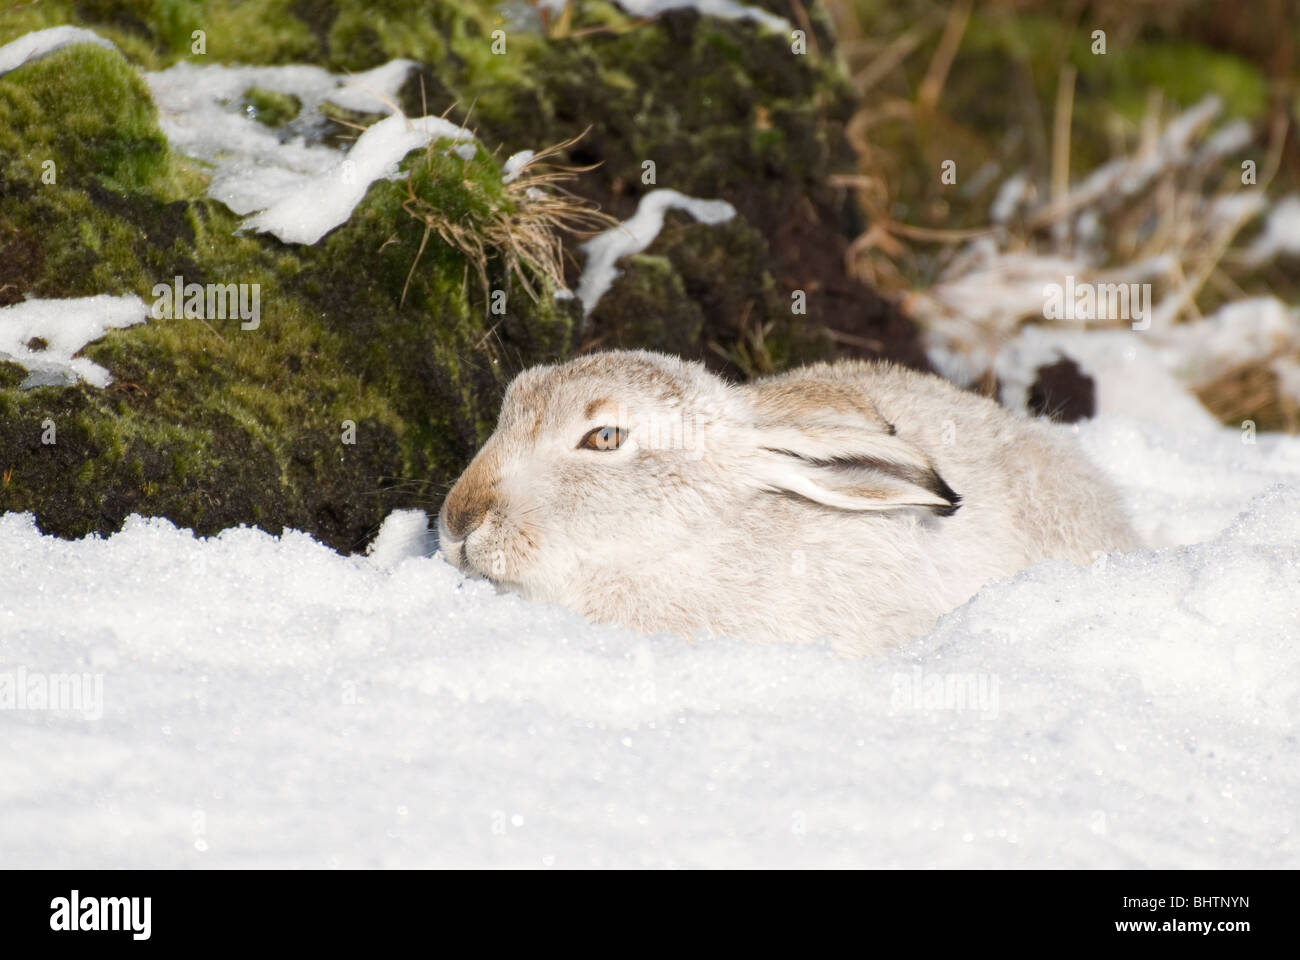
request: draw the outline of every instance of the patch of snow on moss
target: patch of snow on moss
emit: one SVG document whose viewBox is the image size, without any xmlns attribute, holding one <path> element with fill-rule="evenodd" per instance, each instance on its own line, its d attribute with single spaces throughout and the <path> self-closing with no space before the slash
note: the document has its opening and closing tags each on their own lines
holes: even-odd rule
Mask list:
<svg viewBox="0 0 1300 960">
<path fill-rule="evenodd" d="M 662 228 L 665 214 L 670 209 L 683 210 L 704 224 L 721 224 L 735 216 L 735 208 L 725 201 L 696 199 L 669 189 L 657 189 L 643 196 L 633 217 L 595 236 L 582 245 L 587 261 L 578 285 L 577 294 L 583 305 L 584 314 L 589 314 L 620 274 L 615 265 L 620 258 L 643 251 L 653 242 Z"/>
<path fill-rule="evenodd" d="M 129 327 L 146 321 L 147 309 L 143 301 L 136 295 L 116 296 L 103 294 L 95 296 L 69 299 L 29 300 L 0 308 L 0 359 L 15 362 L 29 371 L 20 388 L 72 385 L 79 379 L 99 388 L 106 387 L 112 379 L 108 371 L 87 358 L 75 356 L 86 345 L 103 337 L 109 330 Z"/>
<path fill-rule="evenodd" d="M 284 242 L 311 244 L 345 221 L 376 179 L 397 176 L 397 165 L 407 153 L 439 137 L 471 141 L 472 133 L 439 117 L 407 118 L 398 109 L 394 98 L 415 63 L 408 60 L 395 60 L 367 72 L 345 77 L 308 65 L 264 66 L 198 65 L 184 61 L 164 71 L 144 75 L 160 110 L 160 126 L 174 149 L 215 167 L 208 193 L 245 219 L 243 228 L 274 234 Z M 365 130 L 348 151 L 319 142 L 328 122 L 322 108 L 328 103 L 353 111 L 388 115 Z M 244 108 L 245 91 L 255 88 L 295 97 L 302 103 L 298 114 L 278 130 L 261 123 Z"/>
<path fill-rule="evenodd" d="M 87 29 L 69 26 L 59 26 L 25 34 L 0 48 L 0 76 L 5 74 L 27 63 L 41 58 L 61 48 L 78 43 L 92 43 L 111 49 L 117 49 L 110 41 Z"/>
<path fill-rule="evenodd" d="M 399 162 L 411 151 L 423 147 L 436 138 L 457 139 L 472 136 L 458 125 L 439 117 L 408 118 L 398 113 L 375 123 L 360 136 L 353 148 L 328 168 L 290 185 L 282 198 L 243 222 L 242 228 L 271 234 L 288 243 L 314 244 L 328 231 L 344 223 L 363 198 L 371 183 L 381 178 L 392 178 L 397 175 Z"/>
<path fill-rule="evenodd" d="M 785 32 L 791 29 L 789 21 L 758 7 L 729 0 L 616 0 L 616 4 L 632 15 L 640 17 L 653 17 L 674 9 L 692 8 L 704 15 L 730 20 L 749 20 L 776 31 Z M 556 3 L 556 7 L 562 8 L 564 3 Z"/>
</svg>

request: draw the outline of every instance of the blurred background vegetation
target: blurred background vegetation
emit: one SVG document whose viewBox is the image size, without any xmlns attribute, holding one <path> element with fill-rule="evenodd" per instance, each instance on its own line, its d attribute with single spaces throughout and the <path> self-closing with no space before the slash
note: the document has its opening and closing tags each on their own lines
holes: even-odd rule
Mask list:
<svg viewBox="0 0 1300 960">
<path fill-rule="evenodd" d="M 902 297 L 920 322 L 933 318 L 935 302 L 923 294 L 966 270 L 958 261 L 970 242 L 992 227 L 999 255 L 1056 256 L 1082 273 L 1130 269 L 1163 257 L 1157 290 L 1179 304 L 1170 319 L 1185 322 L 1247 297 L 1271 296 L 1293 306 L 1300 301 L 1300 264 L 1294 252 L 1257 263 L 1244 253 L 1260 238 L 1270 206 L 1300 189 L 1300 4 L 1293 0 L 982 0 L 825 0 L 837 26 L 839 49 L 860 101 L 846 131 L 859 165 L 850 182 L 870 227 L 850 247 L 848 269 L 888 297 Z M 1267 366 L 1280 355 L 1299 358 L 1294 342 L 1194 386 L 1203 403 L 1226 423 L 1252 417 L 1272 429 L 1300 430 L 1300 414 Z M 1248 132 L 1222 163 L 1205 163 L 1195 156 L 1160 156 L 1160 137 L 1178 117 L 1209 97 L 1217 99 L 1220 111 L 1195 132 L 1203 140 L 1227 124 L 1248 125 Z M 1083 210 L 1062 211 L 1072 188 L 1106 165 L 1130 164 L 1132 176 L 1146 157 L 1159 167 L 1138 190 L 1094 196 Z M 1000 192 L 1013 179 L 1022 204 L 995 225 L 990 218 Z M 1257 208 L 1238 207 L 1225 225 L 1219 217 L 1243 189 L 1259 200 Z M 940 183 L 940 163 L 961 157 L 958 185 Z M 1242 185 L 1240 161 L 1255 161 L 1256 185 Z M 1104 32 L 1104 54 L 1098 52 L 1095 30 Z M 981 386 L 991 394 L 997 387 L 990 377 Z"/>
<path fill-rule="evenodd" d="M 1050 195 L 1056 165 L 1066 181 L 1079 180 L 1109 159 L 1135 153 L 1152 118 L 1167 117 L 1213 94 L 1223 101 L 1223 115 L 1250 122 L 1261 162 L 1260 181 L 1278 195 L 1300 188 L 1300 64 L 1300 4 L 1293 0 L 1068 0 L 996 0 L 943 3 L 932 0 L 826 0 L 839 32 L 841 53 L 862 101 L 848 131 L 864 176 L 858 196 L 874 225 L 906 224 L 943 230 L 985 226 L 998 189 L 1009 176 L 1025 171 L 1042 197 Z M 935 262 L 918 245 L 899 264 L 899 287 L 932 278 Z M 1261 286 L 1296 299 L 1300 275 L 1275 267 L 1256 279 Z M 960 191 L 947 191 L 935 174 L 943 157 L 962 156 L 965 170 Z M 1094 30 L 1105 31 L 1106 54 L 1092 53 Z M 1068 139 L 1058 144 L 1053 126 L 1063 121 Z M 1061 117 L 1061 96 L 1068 92 L 1068 117 Z"/>
</svg>

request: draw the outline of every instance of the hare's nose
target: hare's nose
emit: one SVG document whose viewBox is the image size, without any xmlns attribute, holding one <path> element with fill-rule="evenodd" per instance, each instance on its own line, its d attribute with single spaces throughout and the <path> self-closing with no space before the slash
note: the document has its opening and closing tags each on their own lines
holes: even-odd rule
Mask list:
<svg viewBox="0 0 1300 960">
<path fill-rule="evenodd" d="M 476 464 L 472 464 L 451 489 L 442 508 L 442 520 L 447 531 L 456 539 L 463 540 L 481 524 L 493 503 L 493 486 Z"/>
<path fill-rule="evenodd" d="M 456 539 L 463 540 L 481 524 L 486 514 L 486 507 L 481 504 L 471 504 L 467 503 L 454 505 L 449 497 L 443 509 L 444 524 L 448 532 Z"/>
</svg>

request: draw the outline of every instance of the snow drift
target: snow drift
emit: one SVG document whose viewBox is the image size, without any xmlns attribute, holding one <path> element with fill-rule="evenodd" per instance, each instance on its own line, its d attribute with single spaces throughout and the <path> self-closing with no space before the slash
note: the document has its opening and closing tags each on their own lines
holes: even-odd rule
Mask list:
<svg viewBox="0 0 1300 960">
<path fill-rule="evenodd" d="M 1295 798 L 1300 792 L 1300 440 L 1219 430 L 1187 434 L 1111 415 L 1080 429 L 1083 445 L 1123 486 L 1143 534 L 1163 548 L 1102 558 L 1087 568 L 1044 563 L 986 588 L 919 642 L 882 659 L 844 660 L 824 648 L 633 636 L 466 581 L 438 556 L 431 557 L 422 515 L 394 514 L 368 557 L 341 557 L 302 534 L 236 529 L 202 540 L 161 520 L 133 520 L 115 537 L 68 542 L 42 536 L 25 514 L 0 519 L 0 862 L 8 866 L 828 866 L 1293 867 L 1300 865 Z M 18 669 L 27 685 L 100 677 L 103 702 L 16 706 Z"/>
</svg>

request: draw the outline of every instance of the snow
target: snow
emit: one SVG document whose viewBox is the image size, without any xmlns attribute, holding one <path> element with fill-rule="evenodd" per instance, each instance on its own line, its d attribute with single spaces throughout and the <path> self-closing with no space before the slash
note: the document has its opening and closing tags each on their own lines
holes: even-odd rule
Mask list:
<svg viewBox="0 0 1300 960">
<path fill-rule="evenodd" d="M 143 74 L 159 110 L 159 123 L 172 148 L 215 167 L 210 194 L 240 214 L 267 207 L 280 193 L 281 184 L 318 173 L 336 164 L 344 152 L 319 142 L 328 122 L 321 108 L 328 102 L 359 112 L 393 114 L 393 99 L 414 62 L 398 59 L 361 75 L 336 75 L 311 65 L 255 66 L 207 64 L 182 61 L 165 70 Z M 245 92 L 254 87 L 297 98 L 302 107 L 280 130 L 266 125 L 243 102 Z"/>
<path fill-rule="evenodd" d="M 535 150 L 522 150 L 509 156 L 503 166 L 503 182 L 508 184 L 515 181 L 535 155 Z"/>
<path fill-rule="evenodd" d="M 732 20 L 750 20 L 778 32 L 788 32 L 791 28 L 789 21 L 758 7 L 729 0 L 615 0 L 616 4 L 635 17 L 654 17 L 672 10 L 691 8 L 703 15 Z M 566 0 L 539 0 L 538 6 L 554 16 L 560 15 L 566 4 Z"/>
<path fill-rule="evenodd" d="M 1203 161 L 1217 160 L 1241 144 L 1243 131 L 1240 122 L 1234 120 L 1225 128 L 1212 135 L 1197 149 L 1193 142 L 1221 112 L 1222 100 L 1212 93 L 1173 118 L 1160 133 L 1156 141 L 1133 157 L 1120 157 L 1103 164 L 1070 190 L 1070 207 L 1088 206 L 1103 195 L 1115 194 L 1131 196 L 1144 189 L 1156 176 L 1186 161 L 1193 154 Z"/>
<path fill-rule="evenodd" d="M 633 15 L 645 17 L 656 16 L 673 9 L 693 8 L 703 15 L 732 20 L 749 20 L 776 32 L 790 32 L 790 22 L 757 6 L 734 2 L 734 0 L 615 0 L 619 5 Z"/>
<path fill-rule="evenodd" d="M 1224 304 L 1213 314 L 1170 327 L 1158 335 L 1159 350 L 1166 365 L 1190 386 L 1202 386 L 1235 367 L 1264 361 L 1279 351 L 1300 349 L 1300 308 L 1289 307 L 1274 297 L 1251 297 Z"/>
<path fill-rule="evenodd" d="M 398 164 L 408 153 L 440 137 L 460 142 L 475 139 L 469 131 L 441 117 L 406 118 L 396 107 L 393 100 L 414 63 L 408 60 L 395 60 L 364 73 L 344 77 L 307 65 L 269 66 L 196 65 L 187 61 L 146 77 L 160 112 L 160 125 L 173 148 L 215 167 L 208 193 L 238 214 L 250 214 L 240 228 L 270 233 L 287 243 L 313 244 L 331 230 L 345 222 L 375 180 L 396 177 Z M 327 102 L 360 112 L 387 114 L 363 131 L 348 151 L 318 142 L 326 121 L 321 109 Z M 242 104 L 243 93 L 254 86 L 297 97 L 302 105 L 298 115 L 279 131 L 261 123 Z"/>
<path fill-rule="evenodd" d="M 1227 372 L 1251 364 L 1269 363 L 1279 378 L 1281 393 L 1300 399 L 1300 369 L 1282 353 L 1300 351 L 1300 311 L 1272 297 L 1254 297 L 1226 303 L 1211 315 L 1148 331 L 1114 330 L 1076 330 L 1028 325 L 1000 349 L 993 360 L 1003 405 L 1027 413 L 1029 389 L 1036 379 L 1038 368 L 1068 356 L 1094 380 L 1097 411 L 1139 417 L 1177 429 L 1204 431 L 1214 429 L 1217 423 L 1188 390 L 1206 385 Z M 970 355 L 934 350 L 931 357 L 949 376 L 971 378 Z"/>
<path fill-rule="evenodd" d="M 1231 428 L 1198 429 L 1193 425 L 1182 428 L 1131 416 L 1110 415 L 1072 427 L 1090 458 L 1102 467 L 1122 490 L 1136 531 L 1150 547 L 1190 545 L 1210 540 L 1227 527 L 1254 499 L 1274 489 L 1292 489 L 1300 475 L 1300 439 Z M 1283 597 L 1295 611 L 1300 610 L 1300 599 Z"/>
<path fill-rule="evenodd" d="M 1280 256 L 1300 257 L 1300 195 L 1288 195 L 1280 200 L 1269 214 L 1263 230 L 1243 255 L 1244 262 L 1251 266 L 1262 266 Z"/>
<path fill-rule="evenodd" d="M 1001 184 L 993 202 L 990 207 L 990 219 L 992 223 L 1000 225 L 1006 224 L 1032 194 L 1033 186 L 1031 178 L 1023 171 L 1011 176 Z"/>
<path fill-rule="evenodd" d="M 431 556 L 437 548 L 436 538 L 430 529 L 428 516 L 421 510 L 398 510 L 392 512 L 386 519 L 376 537 L 367 550 L 367 556 L 380 567 L 387 570 L 393 569 L 409 557 Z"/>
<path fill-rule="evenodd" d="M 0 828 L 0 861 L 10 866 L 836 866 L 1300 867 L 1295 798 L 1300 791 L 1300 510 L 1300 438 L 1260 435 L 1247 444 L 1237 430 L 1181 431 L 1150 421 L 1107 415 L 1078 429 L 1081 444 L 1119 482 L 1152 549 L 1102 558 L 1084 569 L 1049 562 L 987 587 L 918 642 L 880 659 L 844 660 L 822 647 L 634 636 L 467 581 L 430 549 L 426 518 L 413 510 L 391 516 L 368 556 L 339 556 L 303 534 L 234 529 L 204 540 L 161 520 L 132 519 L 118 535 L 68 542 L 42 536 L 26 514 L 0 517 Z M 51 685 L 67 674 L 103 685 L 80 709 L 13 709 L 17 671 Z"/>
<path fill-rule="evenodd" d="M 112 42 L 87 29 L 70 26 L 58 26 L 28 33 L 0 47 L 0 77 L 26 63 L 43 57 L 66 46 L 79 43 L 92 43 L 111 49 L 116 49 Z"/>
<path fill-rule="evenodd" d="M 1204 431 L 1218 428 L 1218 423 L 1165 367 L 1149 338 L 1132 331 L 1081 331 L 1028 326 L 999 352 L 994 363 L 1000 386 L 1000 400 L 1007 408 L 1028 414 L 1028 395 L 1041 367 L 1053 364 L 1065 356 L 1075 361 L 1082 372 L 1092 377 L 1097 411 L 1138 417 L 1179 429 Z"/>
<path fill-rule="evenodd" d="M 32 299 L 0 308 L 0 360 L 17 363 L 30 372 L 19 388 L 26 389 L 41 386 L 74 384 L 80 379 L 96 387 L 105 388 L 111 381 L 109 371 L 86 358 L 74 356 L 88 344 L 103 337 L 109 330 L 129 327 L 146 321 L 148 311 L 143 301 L 136 295 L 113 296 L 102 294 L 88 297 L 65 299 Z M 46 341 L 44 347 L 34 349 L 28 345 L 33 339 Z"/>
<path fill-rule="evenodd" d="M 665 213 L 670 209 L 683 210 L 704 224 L 722 224 L 735 216 L 735 208 L 725 201 L 692 198 L 672 189 L 656 189 L 643 196 L 633 217 L 592 237 L 580 246 L 588 258 L 578 284 L 577 295 L 583 306 L 585 314 L 589 315 L 620 273 L 614 265 L 620 258 L 643 251 L 654 241 L 663 226 Z"/>
<path fill-rule="evenodd" d="M 458 125 L 439 117 L 408 118 L 397 113 L 377 122 L 363 132 L 350 151 L 329 168 L 284 188 L 285 195 L 261 212 L 245 220 L 241 228 L 270 233 L 287 243 L 314 244 L 329 231 L 346 222 L 352 211 L 364 197 L 371 183 L 381 178 L 397 176 L 399 162 L 411 151 L 425 146 L 436 138 L 455 140 L 472 136 Z"/>
<path fill-rule="evenodd" d="M 1271 369 L 1277 379 L 1278 390 L 1281 395 L 1287 397 L 1293 403 L 1300 406 L 1300 362 L 1287 357 L 1276 357 L 1270 364 Z"/>
</svg>

